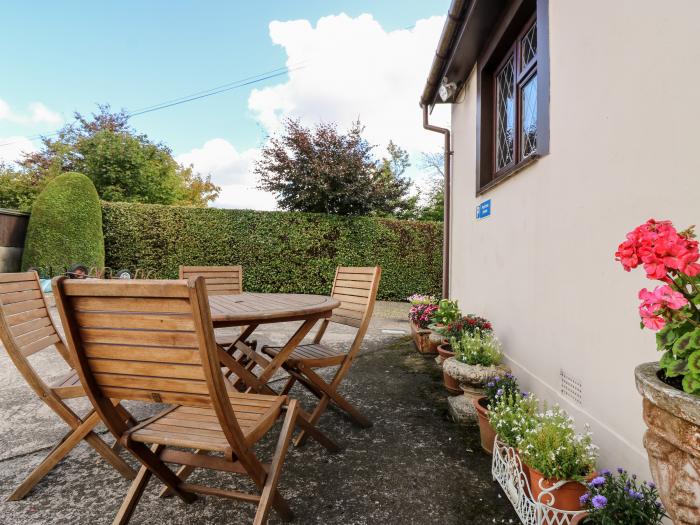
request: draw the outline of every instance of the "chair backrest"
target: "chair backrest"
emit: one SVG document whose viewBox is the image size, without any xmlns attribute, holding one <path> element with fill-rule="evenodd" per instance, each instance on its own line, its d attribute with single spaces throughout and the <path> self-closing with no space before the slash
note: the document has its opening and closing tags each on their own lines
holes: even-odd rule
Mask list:
<svg viewBox="0 0 700 525">
<path fill-rule="evenodd" d="M 359 328 L 368 325 L 372 315 L 381 273 L 381 267 L 337 267 L 331 295 L 342 303 L 340 307 L 334 310 L 330 321 Z"/>
<path fill-rule="evenodd" d="M 219 362 L 204 281 L 201 277 L 187 281 L 140 281 L 118 280 L 104 281 L 72 280 L 55 278 L 53 288 L 66 335 L 66 341 L 75 362 L 79 376 L 89 398 L 113 433 L 119 437 L 127 428 L 109 399 L 132 400 L 214 408 L 225 434 L 234 447 L 240 449 L 243 437 L 230 404 Z"/>
<path fill-rule="evenodd" d="M 69 355 L 49 313 L 45 297 L 41 290 L 40 282 L 36 271 L 18 273 L 0 273 L 0 338 L 9 356 L 25 379 L 41 395 L 46 387 L 27 359 L 30 355 L 54 347 L 70 365 Z"/>
<path fill-rule="evenodd" d="M 239 294 L 243 292 L 243 271 L 241 266 L 180 266 L 179 271 L 180 279 L 189 279 L 201 276 L 205 279 L 207 291 L 209 295 L 226 295 Z"/>
</svg>

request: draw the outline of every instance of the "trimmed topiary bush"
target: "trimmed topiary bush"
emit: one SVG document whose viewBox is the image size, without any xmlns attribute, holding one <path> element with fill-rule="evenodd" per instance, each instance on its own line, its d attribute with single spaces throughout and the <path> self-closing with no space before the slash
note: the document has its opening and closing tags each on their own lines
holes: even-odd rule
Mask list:
<svg viewBox="0 0 700 525">
<path fill-rule="evenodd" d="M 48 184 L 34 203 L 29 221 L 22 260 L 22 268 L 38 267 L 43 275 L 52 276 L 62 274 L 71 264 L 80 263 L 88 267 L 104 267 L 104 241 L 102 229 L 102 211 L 97 191 L 89 178 L 82 174 L 73 172 L 59 175 Z"/>
<path fill-rule="evenodd" d="M 329 294 L 336 266 L 382 266 L 382 277 L 378 294 L 380 299 L 404 300 L 409 295 L 416 292 L 439 294 L 441 286 L 442 223 L 402 221 L 369 217 L 350 217 L 298 212 L 270 212 L 102 202 L 107 266 L 114 268 L 141 268 L 153 278 L 177 278 L 179 265 L 243 265 L 244 287 L 247 291 Z"/>
</svg>

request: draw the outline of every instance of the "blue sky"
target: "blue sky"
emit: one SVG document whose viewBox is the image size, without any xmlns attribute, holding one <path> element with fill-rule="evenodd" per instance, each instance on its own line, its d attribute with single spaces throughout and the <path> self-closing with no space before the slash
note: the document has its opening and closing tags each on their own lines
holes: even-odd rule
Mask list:
<svg viewBox="0 0 700 525">
<path fill-rule="evenodd" d="M 364 101 L 371 99 L 372 81 L 390 70 L 394 61 L 411 63 L 393 43 L 384 55 L 364 46 L 366 34 L 375 34 L 378 43 L 391 41 L 380 31 L 413 41 L 421 39 L 418 49 L 425 49 L 425 57 L 432 56 L 442 22 L 434 21 L 425 29 L 416 28 L 417 21 L 445 15 L 450 0 L 299 1 L 233 2 L 157 1 L 142 2 L 13 2 L 3 6 L 3 30 L 0 34 L 0 102 L 4 103 L 5 117 L 0 106 L 0 144 L 10 137 L 29 137 L 53 131 L 69 120 L 73 111 L 91 112 L 97 103 L 109 103 L 114 108 L 133 110 L 284 66 L 287 61 L 308 64 L 298 72 L 300 85 L 318 74 L 316 84 L 325 82 L 324 71 L 338 78 L 345 60 L 368 80 L 355 91 L 366 91 Z M 352 98 L 323 98 L 319 104 L 304 99 L 304 93 L 312 94 L 308 88 L 297 88 L 289 78 L 280 77 L 252 86 L 133 118 L 132 126 L 171 147 L 176 155 L 185 155 L 215 139 L 225 141 L 239 154 L 259 148 L 268 133 L 275 130 L 273 111 L 279 116 L 298 115 L 304 120 L 346 120 L 347 115 L 336 112 L 336 105 L 352 110 Z M 416 103 L 427 70 L 425 58 L 406 95 L 405 112 L 418 112 Z M 330 17 L 335 25 L 322 35 L 314 30 L 322 17 Z M 377 111 L 363 103 L 359 92 L 357 115 L 364 119 Z M 288 22 L 277 27 L 282 46 L 274 44 L 269 24 L 273 21 Z M 253 109 L 250 91 L 268 86 L 270 91 L 262 93 Z M 378 143 L 385 142 L 381 123 L 372 126 Z M 322 51 L 338 44 L 334 59 Z M 208 152 L 201 150 L 199 156 L 182 157 L 197 162 Z M 296 43 L 310 37 L 303 52 Z M 290 23 L 294 20 L 307 20 L 309 25 Z M 273 88 L 290 82 L 278 92 Z M 401 78 L 402 90 L 409 83 Z M 201 169 L 212 168 L 205 161 Z M 372 17 L 359 19 L 364 12 Z M 333 90 L 342 91 L 342 83 Z"/>
</svg>

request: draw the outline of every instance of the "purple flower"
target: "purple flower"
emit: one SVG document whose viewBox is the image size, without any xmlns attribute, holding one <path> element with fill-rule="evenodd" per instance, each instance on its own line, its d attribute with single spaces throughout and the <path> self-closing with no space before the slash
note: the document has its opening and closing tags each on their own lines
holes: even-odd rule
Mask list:
<svg viewBox="0 0 700 525">
<path fill-rule="evenodd" d="M 496 385 L 495 384 L 493 381 L 487 383 L 487 387 L 492 388 Z"/>
<path fill-rule="evenodd" d="M 590 498 L 590 494 L 588 493 L 584 493 L 580 498 L 580 504 L 583 506 L 585 506 L 588 502 Z"/>
<path fill-rule="evenodd" d="M 600 472 L 601 475 L 606 476 L 610 475 L 611 473 L 612 472 L 608 469 L 602 469 Z"/>
<path fill-rule="evenodd" d="M 529 393 L 530 392 L 524 391 L 522 391 L 521 394 L 523 398 L 524 398 L 528 397 Z"/>
<path fill-rule="evenodd" d="M 601 509 L 605 507 L 607 503 L 607 498 L 601 495 L 597 495 L 593 497 L 592 502 L 594 508 L 597 509 Z"/>
<path fill-rule="evenodd" d="M 636 491 L 632 489 L 629 489 L 628 492 L 629 496 L 633 499 L 639 500 L 643 498 L 643 495 L 639 492 Z"/>
<path fill-rule="evenodd" d="M 606 478 L 602 476 L 597 476 L 599 477 L 595 477 L 590 483 L 590 487 L 597 487 L 601 486 L 606 483 Z"/>
<path fill-rule="evenodd" d="M 652 481 L 650 482 L 647 483 L 647 484 L 651 489 L 655 489 L 656 487 L 655 483 Z"/>
<path fill-rule="evenodd" d="M 495 381 L 497 382 L 501 380 L 499 376 L 495 376 L 494 378 L 494 382 Z"/>
<path fill-rule="evenodd" d="M 620 474 L 624 473 L 626 471 L 621 467 L 617 467 L 617 472 Z"/>
<path fill-rule="evenodd" d="M 503 389 L 499 388 L 496 393 L 496 397 L 497 396 L 499 397 L 503 395 Z"/>
</svg>

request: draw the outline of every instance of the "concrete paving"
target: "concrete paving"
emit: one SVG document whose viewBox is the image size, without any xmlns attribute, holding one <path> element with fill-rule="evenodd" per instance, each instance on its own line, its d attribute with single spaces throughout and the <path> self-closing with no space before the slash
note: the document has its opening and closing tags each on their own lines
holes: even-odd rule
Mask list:
<svg viewBox="0 0 700 525">
<path fill-rule="evenodd" d="M 459 427 L 450 421 L 439 369 L 433 360 L 418 355 L 408 337 L 405 303 L 379 303 L 362 350 L 343 386 L 343 393 L 375 423 L 373 427 L 363 431 L 335 409 L 325 413 L 319 426 L 343 446 L 343 452 L 331 454 L 314 442 L 290 450 L 279 486 L 295 513 L 297 524 L 464 524 L 517 523 L 517 518 L 490 475 L 490 457 L 480 451 L 476 426 Z M 87 445 L 82 443 L 21 502 L 4 502 L 5 498 L 42 459 L 67 430 L 60 420 L 30 391 L 4 352 L 0 356 L 0 523 L 10 525 L 81 523 L 110 524 L 129 485 Z M 158 499 L 159 482 L 152 479 L 131 522 L 137 524 L 250 524 L 255 511 L 252 505 L 211 497 L 201 497 L 189 506 L 175 499 Z M 60 377 L 66 367 L 53 351 L 33 355 L 31 360 L 48 380 Z M 221 473 L 198 472 L 191 479 L 225 488 L 251 489 L 240 477 Z M 263 326 L 255 335 L 261 343 L 280 343 L 296 324 Z M 355 329 L 335 327 L 326 333 L 327 344 L 348 345 Z M 261 457 L 269 460 L 276 436 L 274 431 L 257 446 Z M 155 408 L 127 402 L 127 407 L 142 418 Z M 314 400 L 298 386 L 291 393 L 309 407 Z M 86 400 L 72 403 L 81 414 L 89 408 Z M 113 438 L 103 430 L 100 436 L 111 444 Z M 269 523 L 282 523 L 273 511 Z"/>
</svg>

